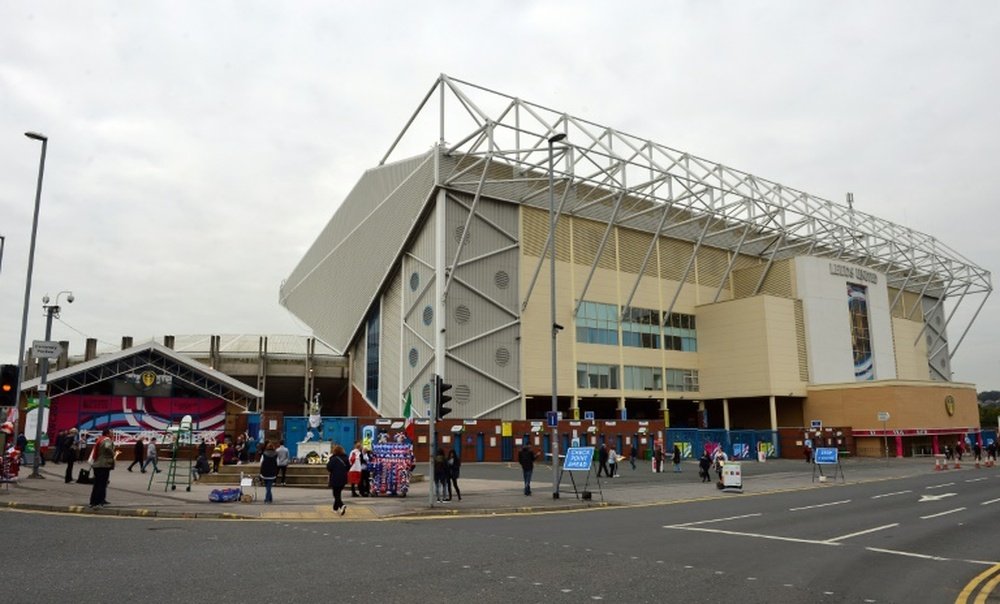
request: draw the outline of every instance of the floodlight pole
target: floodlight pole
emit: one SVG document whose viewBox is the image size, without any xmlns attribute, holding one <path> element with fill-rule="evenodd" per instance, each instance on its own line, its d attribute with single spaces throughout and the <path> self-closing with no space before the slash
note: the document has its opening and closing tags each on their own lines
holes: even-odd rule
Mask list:
<svg viewBox="0 0 1000 604">
<path fill-rule="evenodd" d="M 42 142 L 37 180 L 36 192 L 26 280 L 23 304 L 23 310 L 19 348 L 19 352 L 17 360 L 18 368 L 15 384 L 16 405 L 20 407 L 21 391 L 21 386 L 27 365 L 24 358 L 29 304 L 32 279 L 37 230 L 40 207 L 40 199 L 42 187 L 47 147 L 47 136 L 31 131 L 23 133 L 26 137 Z M 36 460 L 39 453 L 39 447 L 40 443 L 36 442 Z"/>
<path fill-rule="evenodd" d="M 556 219 L 554 199 L 554 173 L 553 150 L 554 144 L 565 139 L 566 133 L 560 133 L 549 137 L 548 142 L 549 177 L 548 182 L 549 211 L 550 225 L 550 309 L 551 331 L 551 412 L 555 416 L 554 425 L 551 430 L 550 446 L 553 475 L 553 486 L 552 495 L 553 499 L 559 499 L 559 466 L 557 370 L 557 334 L 561 328 L 556 321 Z"/>
</svg>

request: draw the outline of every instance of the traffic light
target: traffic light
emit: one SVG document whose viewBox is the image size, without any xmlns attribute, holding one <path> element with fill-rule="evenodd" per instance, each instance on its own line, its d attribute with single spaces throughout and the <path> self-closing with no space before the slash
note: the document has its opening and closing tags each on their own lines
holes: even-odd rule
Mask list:
<svg viewBox="0 0 1000 604">
<path fill-rule="evenodd" d="M 444 394 L 453 387 L 451 384 L 444 383 L 441 376 L 435 375 L 435 399 L 436 419 L 442 419 L 453 410 L 444 405 L 453 399 L 451 396 Z"/>
<path fill-rule="evenodd" d="M 18 365 L 5 364 L 0 367 L 0 406 L 16 406 L 18 397 L 16 392 L 18 372 Z"/>
</svg>

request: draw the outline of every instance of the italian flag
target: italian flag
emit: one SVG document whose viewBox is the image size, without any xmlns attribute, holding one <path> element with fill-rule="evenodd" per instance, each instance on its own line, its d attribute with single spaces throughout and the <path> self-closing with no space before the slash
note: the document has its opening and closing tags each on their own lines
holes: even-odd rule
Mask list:
<svg viewBox="0 0 1000 604">
<path fill-rule="evenodd" d="M 408 390 L 406 394 L 405 405 L 403 414 L 405 419 L 404 428 L 405 433 L 410 441 L 415 443 L 415 431 L 414 416 L 412 404 L 412 399 L 410 390 Z"/>
</svg>

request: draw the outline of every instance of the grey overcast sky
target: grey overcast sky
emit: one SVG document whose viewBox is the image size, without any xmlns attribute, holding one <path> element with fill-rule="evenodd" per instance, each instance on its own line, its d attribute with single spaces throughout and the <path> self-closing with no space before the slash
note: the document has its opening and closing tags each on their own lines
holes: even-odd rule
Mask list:
<svg viewBox="0 0 1000 604">
<path fill-rule="evenodd" d="M 856 208 L 934 236 L 997 275 L 1000 174 L 1000 4 L 979 1 L 705 2 L 258 2 L 41 2 L 10 0 L 0 3 L 0 235 L 7 237 L 0 279 L 0 360 L 13 363 L 17 354 L 40 145 L 21 134 L 30 129 L 50 136 L 30 305 L 28 343 L 45 335 L 41 296 L 71 289 L 77 299 L 54 325 L 53 339 L 71 341 L 71 354 L 82 354 L 85 337 L 98 338 L 102 350 L 117 348 L 124 334 L 141 341 L 167 334 L 306 334 L 308 329 L 278 305 L 278 288 L 365 169 L 375 165 L 440 72 L 451 75 L 713 160 L 838 202 L 853 191 Z M 996 339 L 1000 332 L 1000 296 L 991 296 L 954 360 L 954 379 L 1000 390 Z M 980 301 L 962 303 L 953 322 L 963 326 Z"/>
</svg>

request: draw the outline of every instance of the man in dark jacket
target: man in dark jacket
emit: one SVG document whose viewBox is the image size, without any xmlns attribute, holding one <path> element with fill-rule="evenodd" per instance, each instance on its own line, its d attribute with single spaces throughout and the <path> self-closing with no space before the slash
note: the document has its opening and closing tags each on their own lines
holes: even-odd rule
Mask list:
<svg viewBox="0 0 1000 604">
<path fill-rule="evenodd" d="M 531 495 L 531 489 L 530 484 L 533 471 L 533 465 L 536 455 L 531 449 L 529 444 L 525 442 L 522 449 L 519 453 L 518 457 L 518 461 L 522 468 L 524 484 L 524 493 L 527 497 Z"/>
<path fill-rule="evenodd" d="M 146 446 L 143 438 L 139 438 L 137 435 L 134 445 L 133 451 L 134 457 L 132 462 L 127 469 L 130 473 L 137 463 L 140 467 L 141 472 L 145 473 L 145 465 L 144 460 L 146 456 Z"/>
<path fill-rule="evenodd" d="M 598 459 L 599 463 L 597 472 L 597 476 L 600 477 L 602 470 L 607 477 L 612 477 L 608 467 L 609 452 L 608 454 L 607 444 L 602 444 L 598 452 Z"/>
</svg>

